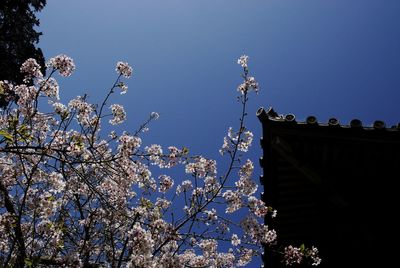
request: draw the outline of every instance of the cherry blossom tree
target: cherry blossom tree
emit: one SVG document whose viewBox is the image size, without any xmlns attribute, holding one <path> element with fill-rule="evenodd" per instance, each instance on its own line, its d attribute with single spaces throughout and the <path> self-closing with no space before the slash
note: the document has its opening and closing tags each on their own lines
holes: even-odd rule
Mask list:
<svg viewBox="0 0 400 268">
<path fill-rule="evenodd" d="M 316 247 L 278 247 L 276 232 L 263 223 L 265 215 L 276 216 L 276 211 L 256 197 L 258 185 L 252 178 L 254 166 L 251 160 L 243 158 L 243 153 L 248 151 L 254 136 L 245 126 L 246 106 L 250 94 L 257 93 L 258 85 L 254 77 L 249 75 L 248 56 L 241 56 L 238 61 L 243 69 L 243 83 L 238 86 L 239 101 L 241 109 L 238 129 L 230 128 L 219 152 L 229 160 L 226 168 L 217 172 L 217 162 L 200 155 L 190 156 L 187 148 L 172 147 L 164 148 L 157 144 L 142 147 L 143 132 L 147 131 L 151 122 L 158 119 L 159 114 L 153 111 L 138 129 L 118 133 L 114 130 L 107 133 L 101 130 L 102 124 L 119 125 L 127 118 L 123 106 L 109 103 L 114 93 L 126 94 L 128 89 L 125 79 L 132 76 L 134 70 L 125 62 L 118 62 L 116 66 L 117 77 L 101 104 L 96 105 L 89 103 L 87 96 L 79 96 L 64 104 L 59 97 L 59 86 L 54 76 L 57 72 L 64 77 L 70 76 L 75 68 L 73 60 L 66 55 L 58 55 L 47 62 L 48 76 L 43 76 L 39 64 L 33 59 L 26 60 L 21 67 L 25 84 L 15 85 L 5 81 L 0 82 L 0 93 L 10 102 L 0 113 L 0 267 L 234 267 L 245 266 L 266 247 L 281 252 L 284 264 L 290 265 L 305 261 L 317 266 L 321 261 Z M 189 179 L 175 179 L 168 175 L 168 168 L 181 166 Z M 240 213 L 242 219 L 239 223 L 231 220 L 232 213 Z M 163 175 L 154 176 L 155 170 Z"/>
</svg>

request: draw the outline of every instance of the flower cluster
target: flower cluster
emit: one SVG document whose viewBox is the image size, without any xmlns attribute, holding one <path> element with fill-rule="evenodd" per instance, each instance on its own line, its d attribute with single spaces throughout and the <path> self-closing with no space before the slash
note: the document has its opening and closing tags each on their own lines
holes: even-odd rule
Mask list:
<svg viewBox="0 0 400 268">
<path fill-rule="evenodd" d="M 174 182 L 172 178 L 166 175 L 160 175 L 159 178 L 160 184 L 159 191 L 163 193 L 164 193 L 168 190 L 171 189 L 174 184 Z"/>
<path fill-rule="evenodd" d="M 121 92 L 120 93 L 121 95 L 126 94 L 128 90 L 128 86 L 123 82 L 121 82 L 117 84 L 117 87 L 120 88 Z"/>
<path fill-rule="evenodd" d="M 238 266 L 240 267 L 245 266 L 251 262 L 252 258 L 255 254 L 254 250 L 246 248 L 245 248 L 240 251 L 240 256 L 237 265 Z"/>
<path fill-rule="evenodd" d="M 203 157 L 200 156 L 195 159 L 195 162 L 189 163 L 186 166 L 186 173 L 193 174 L 201 178 L 206 176 L 209 174 L 213 175 L 217 173 L 216 166 L 216 161 L 214 160 L 207 159 Z"/>
<path fill-rule="evenodd" d="M 185 154 L 184 150 L 181 150 L 174 146 L 169 146 L 168 148 L 169 152 L 168 154 L 164 154 L 161 146 L 157 144 L 153 144 L 149 146 L 144 147 L 147 154 L 148 159 L 150 160 L 150 164 L 159 166 L 161 168 L 170 168 L 177 165 L 178 164 L 183 162 L 184 160 L 183 158 Z"/>
<path fill-rule="evenodd" d="M 141 143 L 142 143 L 141 138 L 134 136 L 129 135 L 125 133 L 124 134 L 120 136 L 119 140 L 118 140 L 120 144 L 119 144 L 118 148 L 121 155 L 127 156 L 131 155 L 134 151 L 140 147 Z"/>
<path fill-rule="evenodd" d="M 240 168 L 239 174 L 240 178 L 235 184 L 240 192 L 245 195 L 249 196 L 254 194 L 257 190 L 258 186 L 251 178 L 254 168 L 252 161 L 248 159 L 244 165 Z"/>
<path fill-rule="evenodd" d="M 21 112 L 25 115 L 28 115 L 33 113 L 33 103 L 38 94 L 38 89 L 34 86 L 28 86 L 24 84 L 23 84 L 13 87 L 14 93 L 18 96 L 18 100 L 17 103 Z"/>
<path fill-rule="evenodd" d="M 267 225 L 260 224 L 257 220 L 257 219 L 252 216 L 249 216 L 244 219 L 240 223 L 246 234 L 253 240 L 266 244 L 272 244 L 276 241 L 277 237 L 276 231 L 274 230 L 270 230 Z"/>
<path fill-rule="evenodd" d="M 58 55 L 58 56 L 51 58 L 47 64 L 48 67 L 51 67 L 59 71 L 60 75 L 66 77 L 71 75 L 75 69 L 75 65 L 72 59 L 72 58 L 62 54 Z"/>
<path fill-rule="evenodd" d="M 245 81 L 238 86 L 237 91 L 241 93 L 242 94 L 244 94 L 250 90 L 254 90 L 257 93 L 259 89 L 258 83 L 255 79 L 254 77 L 246 77 Z"/>
<path fill-rule="evenodd" d="M 205 210 L 204 212 L 206 216 L 206 224 L 210 224 L 210 222 L 213 222 L 217 220 L 218 218 L 217 212 L 216 209 L 212 208 L 211 210 Z"/>
<path fill-rule="evenodd" d="M 25 74 L 24 82 L 27 83 L 34 78 L 39 78 L 43 77 L 43 75 L 40 69 L 41 68 L 40 66 L 35 59 L 31 58 L 29 58 L 23 63 L 20 69 L 21 73 Z"/>
<path fill-rule="evenodd" d="M 6 80 L 2 81 L 0 81 L 0 95 L 4 100 L 7 103 L 11 102 L 15 97 L 13 93 L 14 93 L 14 85 L 8 81 Z"/>
<path fill-rule="evenodd" d="M 285 247 L 284 254 L 284 258 L 286 265 L 300 264 L 303 258 L 303 253 L 302 253 L 300 248 L 297 248 L 290 245 L 291 246 Z"/>
<path fill-rule="evenodd" d="M 244 76 L 244 81 L 238 86 L 237 91 L 239 92 L 243 95 L 249 91 L 249 90 L 253 90 L 257 93 L 258 93 L 259 87 L 257 82 L 254 77 L 250 76 L 248 76 L 248 59 L 249 57 L 245 55 L 242 55 L 236 62 L 244 68 L 244 73 L 243 78 Z"/>
<path fill-rule="evenodd" d="M 92 114 L 94 110 L 92 105 L 86 102 L 83 97 L 79 96 L 69 102 L 68 105 L 69 108 L 76 111 L 78 113 L 77 114 L 76 118 L 79 123 L 85 126 L 89 126 L 92 122 L 92 119 L 91 114 Z"/>
<path fill-rule="evenodd" d="M 286 265 L 290 266 L 296 264 L 300 264 L 304 258 L 307 258 L 311 260 L 311 264 L 312 266 L 316 266 L 320 265 L 321 261 L 322 261 L 318 254 L 318 250 L 317 248 L 313 246 L 309 249 L 305 248 L 304 244 L 300 246 L 302 247 L 294 247 L 290 245 L 290 246 L 285 247 L 284 252 L 284 261 Z"/>
<path fill-rule="evenodd" d="M 113 115 L 113 119 L 109 120 L 109 124 L 110 122 L 113 126 L 114 125 L 120 124 L 124 122 L 126 118 L 126 114 L 123 106 L 116 104 L 114 104 L 110 106 L 110 110 L 111 109 Z"/>
<path fill-rule="evenodd" d="M 54 98 L 58 100 L 59 100 L 59 86 L 57 80 L 52 77 L 49 78 L 45 80 L 44 79 L 40 79 L 38 83 L 39 87 L 44 94 L 45 95 L 48 97 Z"/>
<path fill-rule="evenodd" d="M 237 63 L 243 67 L 244 68 L 248 68 L 248 58 L 250 58 L 246 55 L 242 55 L 242 57 L 241 55 L 237 61 Z"/>
<path fill-rule="evenodd" d="M 238 192 L 230 190 L 226 190 L 228 191 L 224 192 L 222 197 L 225 198 L 225 199 L 227 203 L 226 213 L 232 213 L 241 208 L 242 206 L 242 201 L 241 194 Z"/>
<path fill-rule="evenodd" d="M 186 180 L 184 181 L 179 185 L 178 185 L 176 189 L 176 193 L 179 194 L 183 192 L 186 192 L 193 187 L 192 182 L 190 180 Z"/>
<path fill-rule="evenodd" d="M 66 116 L 68 112 L 68 108 L 63 104 L 58 102 L 56 102 L 52 104 L 54 110 L 56 114 L 58 114 L 62 116 L 63 117 L 65 117 Z"/>
<path fill-rule="evenodd" d="M 259 217 L 264 217 L 268 212 L 272 212 L 273 213 L 270 217 L 274 217 L 274 213 L 276 213 L 276 211 L 271 209 L 272 208 L 267 207 L 263 201 L 253 196 L 249 196 L 251 197 L 248 197 L 248 206 L 249 208 L 254 214 L 255 215 Z"/>
<path fill-rule="evenodd" d="M 156 112 L 151 112 L 150 117 L 152 119 L 157 120 L 159 118 L 159 114 Z"/>
<path fill-rule="evenodd" d="M 237 246 L 241 244 L 241 240 L 239 238 L 237 234 L 233 234 L 231 238 L 231 242 L 233 246 Z"/>
<path fill-rule="evenodd" d="M 224 137 L 223 145 L 219 151 L 221 155 L 223 155 L 228 152 L 229 153 L 233 153 L 235 147 L 238 151 L 247 152 L 252 143 L 253 139 L 253 133 L 250 131 L 245 131 L 241 130 L 239 133 L 235 133 L 232 128 L 233 127 L 229 127 L 227 136 Z"/>
<path fill-rule="evenodd" d="M 130 78 L 132 74 L 133 70 L 131 66 L 126 62 L 118 61 L 116 67 L 116 72 L 121 75 L 127 78 Z"/>
</svg>

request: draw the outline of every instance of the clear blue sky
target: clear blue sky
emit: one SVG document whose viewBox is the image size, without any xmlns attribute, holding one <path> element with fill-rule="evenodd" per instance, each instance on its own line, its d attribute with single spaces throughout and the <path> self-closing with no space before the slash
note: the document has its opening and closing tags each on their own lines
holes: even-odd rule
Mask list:
<svg viewBox="0 0 400 268">
<path fill-rule="evenodd" d="M 196 152 L 214 153 L 221 143 L 227 127 L 236 123 L 238 112 L 235 100 L 236 88 L 240 81 L 240 68 L 234 61 L 243 53 L 249 54 L 251 69 L 261 85 L 261 95 L 251 97 L 249 128 L 260 133 L 260 126 L 254 115 L 259 106 L 272 106 L 280 113 L 294 113 L 300 120 L 311 114 L 316 115 L 322 122 L 333 116 L 346 123 L 353 118 L 359 118 L 368 125 L 378 118 L 394 124 L 400 119 L 398 107 L 400 82 L 400 2 L 395 0 L 338 0 L 332 1 L 310 0 L 299 1 L 279 0 L 272 1 L 264 0 L 114 0 L 71 0 L 66 1 L 50 1 L 40 15 L 42 36 L 40 44 L 47 58 L 63 52 L 74 58 L 77 68 L 75 75 L 64 80 L 62 95 L 68 98 L 87 91 L 94 101 L 100 98 L 114 79 L 114 67 L 117 60 L 127 60 L 134 68 L 135 73 L 129 84 L 130 90 L 128 95 L 115 97 L 115 102 L 125 104 L 128 109 L 128 127 L 136 126 L 150 111 L 159 111 L 162 117 L 154 125 L 148 139 L 153 140 L 153 134 L 163 135 L 156 138 L 162 143 L 188 145 Z"/>
<path fill-rule="evenodd" d="M 329 117 L 337 117 L 343 123 L 347 123 L 353 118 L 361 119 L 365 125 L 370 125 L 374 120 L 381 119 L 392 125 L 400 121 L 399 101 L 400 75 L 400 1 L 396 0 L 222 0 L 70 0 L 66 1 L 50 1 L 40 15 L 42 36 L 39 44 L 47 58 L 62 53 L 73 57 L 78 68 L 73 76 L 62 80 L 61 95 L 66 101 L 76 95 L 88 93 L 92 101 L 99 101 L 115 78 L 115 63 L 119 60 L 128 61 L 134 68 L 134 76 L 129 82 L 129 91 L 127 95 L 116 95 L 113 101 L 126 106 L 128 121 L 123 127 L 132 131 L 153 111 L 158 111 L 162 117 L 151 126 L 151 132 L 146 135 L 145 143 L 158 143 L 165 145 L 188 146 L 191 152 L 218 159 L 218 150 L 228 127 L 238 125 L 239 107 L 235 100 L 237 86 L 241 81 L 240 66 L 236 64 L 237 57 L 243 54 L 250 55 L 250 68 L 260 85 L 260 94 L 251 96 L 249 110 L 248 127 L 254 131 L 256 139 L 249 157 L 256 162 L 261 153 L 258 142 L 262 128 L 254 113 L 261 106 L 272 106 L 281 114 L 294 113 L 299 121 L 312 114 L 325 123 Z"/>
</svg>

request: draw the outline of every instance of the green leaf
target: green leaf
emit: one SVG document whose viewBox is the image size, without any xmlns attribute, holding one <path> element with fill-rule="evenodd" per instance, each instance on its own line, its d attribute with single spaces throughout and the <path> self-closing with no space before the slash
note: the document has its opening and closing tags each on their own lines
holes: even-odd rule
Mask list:
<svg viewBox="0 0 400 268">
<path fill-rule="evenodd" d="M 68 118 L 69 114 L 66 110 L 65 112 L 64 112 L 60 115 L 62 120 L 64 120 Z"/>
<path fill-rule="evenodd" d="M 149 200 L 145 198 L 142 197 L 140 201 L 141 205 L 142 206 L 148 208 L 149 208 L 149 209 L 154 207 L 153 203 Z"/>
<path fill-rule="evenodd" d="M 26 266 L 29 267 L 33 267 L 33 261 L 27 258 L 24 260 Z"/>
<path fill-rule="evenodd" d="M 6 140 L 11 141 L 12 141 L 13 137 L 12 135 L 5 130 L 0 130 L 0 135 L 4 137 Z"/>
</svg>

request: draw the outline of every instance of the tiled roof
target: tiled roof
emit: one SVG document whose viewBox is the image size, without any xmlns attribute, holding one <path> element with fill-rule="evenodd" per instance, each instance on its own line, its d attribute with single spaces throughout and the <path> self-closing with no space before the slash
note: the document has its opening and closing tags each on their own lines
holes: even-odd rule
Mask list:
<svg viewBox="0 0 400 268">
<path fill-rule="evenodd" d="M 301 121 L 297 122 L 294 114 L 289 114 L 283 115 L 279 114 L 272 108 L 265 110 L 264 108 L 260 108 L 257 112 L 257 116 L 261 122 L 268 121 L 290 124 L 305 125 L 309 127 L 313 126 L 328 127 L 338 127 L 346 129 L 350 129 L 379 130 L 396 131 L 400 131 L 400 123 L 396 125 L 390 127 L 386 126 L 385 122 L 381 120 L 375 120 L 372 124 L 368 125 L 363 125 L 362 121 L 358 119 L 353 119 L 347 124 L 343 124 L 336 118 L 332 117 L 326 122 L 319 122 L 316 117 L 317 116 L 312 115 L 308 116 L 305 121 Z"/>
</svg>

